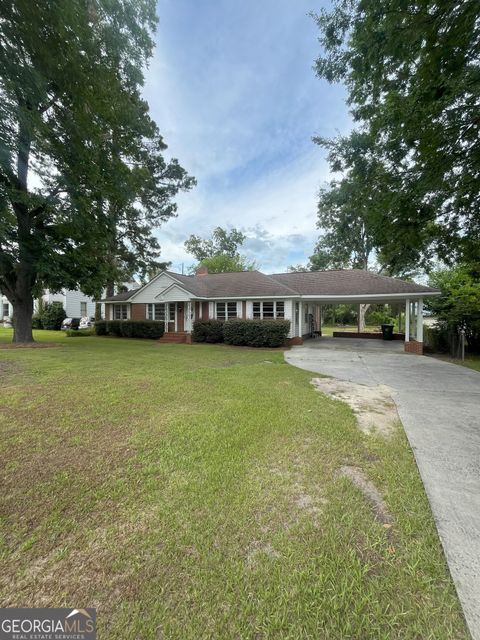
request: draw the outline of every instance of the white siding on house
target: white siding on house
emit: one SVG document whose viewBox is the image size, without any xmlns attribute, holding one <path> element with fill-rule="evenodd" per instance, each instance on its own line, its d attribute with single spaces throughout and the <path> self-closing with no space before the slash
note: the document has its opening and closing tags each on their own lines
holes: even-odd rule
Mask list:
<svg viewBox="0 0 480 640">
<path fill-rule="evenodd" d="M 191 300 L 191 295 L 180 287 L 175 285 L 167 290 L 158 294 L 155 298 L 156 301 L 167 302 L 184 301 L 186 302 Z M 137 303 L 137 298 L 132 301 Z"/>
<path fill-rule="evenodd" d="M 159 295 L 168 287 L 175 283 L 175 280 L 165 273 L 163 273 L 153 280 L 136 295 L 135 295 L 131 301 L 133 303 L 150 303 L 156 300 Z"/>
<path fill-rule="evenodd" d="M 295 302 L 292 300 L 285 300 L 285 319 L 290 321 L 290 328 L 288 336 L 290 338 L 295 335 L 295 316 L 294 318 Z"/>
<path fill-rule="evenodd" d="M 88 297 L 80 291 L 75 291 L 67 290 L 65 293 L 65 310 L 68 317 L 80 317 L 84 314 L 81 313 L 81 303 L 86 302 L 87 311 L 86 315 L 90 317 L 95 317 L 95 303 L 93 299 Z"/>
<path fill-rule="evenodd" d="M 3 322 L 3 318 L 6 317 L 12 317 L 13 315 L 13 308 L 11 304 L 9 302 L 6 296 L 0 296 L 0 305 L 1 303 L 0 312 L 0 322 Z M 6 308 L 8 305 L 8 312 L 6 313 L 5 314 Z"/>
<path fill-rule="evenodd" d="M 86 316 L 95 317 L 95 301 L 90 297 L 86 296 L 83 292 L 76 290 L 64 290 L 60 292 L 53 293 L 48 290 L 46 290 L 42 297 L 45 304 L 50 304 L 56 302 L 61 303 L 65 310 L 67 317 L 82 317 L 81 308 L 81 302 L 87 302 L 87 311 Z M 36 311 L 38 307 L 38 301 L 35 301 L 34 307 Z"/>
</svg>

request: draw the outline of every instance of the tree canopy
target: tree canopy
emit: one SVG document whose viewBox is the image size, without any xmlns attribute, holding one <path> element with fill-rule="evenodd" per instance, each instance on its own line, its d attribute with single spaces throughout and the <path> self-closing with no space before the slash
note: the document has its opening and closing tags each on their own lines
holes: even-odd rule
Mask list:
<svg viewBox="0 0 480 640">
<path fill-rule="evenodd" d="M 88 295 L 98 295 L 109 279 L 122 278 L 125 269 L 144 269 L 157 258 L 159 248 L 151 229 L 175 214 L 174 195 L 181 189 L 189 189 L 193 183 L 176 160 L 168 161 L 162 156 L 166 146 L 140 94 L 144 68 L 152 52 L 156 20 L 154 0 L 139 0 L 129 3 L 118 0 L 96 0 L 59 3 L 52 0 L 5 0 L 0 9 L 0 288 L 14 306 L 14 341 L 30 341 L 33 296 L 46 286 L 54 290 L 79 287 Z"/>
<path fill-rule="evenodd" d="M 433 287 L 440 289 L 441 295 L 428 300 L 427 305 L 429 309 L 446 329 L 456 332 L 460 329 L 464 330 L 470 348 L 478 352 L 480 348 L 480 280 L 466 266 L 458 266 L 451 269 L 440 269 L 431 273 L 429 283 Z"/>
<path fill-rule="evenodd" d="M 315 140 L 330 150 L 331 169 L 340 176 L 320 197 L 320 206 L 341 207 L 343 220 L 348 219 L 348 210 L 353 208 L 372 230 L 373 246 L 380 251 L 386 263 L 396 269 L 415 262 L 429 268 L 432 256 L 438 256 L 446 262 L 478 260 L 480 244 L 480 120 L 477 115 L 480 96 L 480 28 L 477 0 L 458 0 L 446 3 L 424 0 L 417 2 L 393 0 L 335 0 L 332 10 L 323 10 L 315 16 L 320 32 L 320 41 L 323 51 L 315 66 L 318 76 L 332 82 L 344 82 L 347 88 L 349 104 L 356 126 L 352 135 L 335 141 Z M 363 150 L 359 150 L 358 140 L 363 138 Z"/>
<path fill-rule="evenodd" d="M 228 230 L 221 227 L 217 227 L 213 230 L 211 238 L 204 239 L 196 235 L 191 235 L 184 245 L 188 253 L 194 256 L 199 263 L 193 267 L 193 272 L 200 266 L 207 267 L 208 271 L 212 273 L 232 272 L 239 271 L 251 270 L 255 268 L 255 263 L 250 261 L 244 256 L 239 253 L 239 248 L 247 237 L 240 231 L 235 228 Z"/>
</svg>

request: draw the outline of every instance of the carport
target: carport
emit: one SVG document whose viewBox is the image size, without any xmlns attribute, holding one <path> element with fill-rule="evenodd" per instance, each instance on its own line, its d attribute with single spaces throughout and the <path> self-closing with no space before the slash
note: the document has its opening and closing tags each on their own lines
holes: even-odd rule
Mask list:
<svg viewBox="0 0 480 640">
<path fill-rule="evenodd" d="M 346 304 L 350 305 L 383 304 L 402 305 L 404 312 L 401 321 L 401 330 L 394 335 L 394 339 L 404 342 L 404 351 L 414 353 L 423 353 L 423 295 L 410 295 L 407 299 L 403 296 L 380 297 L 376 296 L 349 296 L 312 298 L 304 297 L 299 302 L 299 317 L 298 335 L 305 339 L 318 337 L 322 338 L 322 306 L 329 305 Z M 368 330 L 360 331 L 360 321 L 358 321 L 357 332 L 337 330 L 332 333 L 334 338 L 350 340 L 354 339 L 359 340 L 381 339 L 381 334 Z M 313 318 L 313 329 L 311 322 Z M 360 311 L 357 316 L 360 318 Z"/>
<path fill-rule="evenodd" d="M 423 317 L 424 301 L 426 297 L 438 295 L 440 292 L 427 286 L 362 270 L 332 270 L 334 271 L 304 272 L 277 274 L 271 276 L 300 294 L 297 299 L 293 300 L 292 327 L 291 335 L 293 344 L 302 344 L 304 340 L 312 338 L 322 340 L 322 306 L 344 304 L 352 305 L 373 304 L 385 304 L 400 305 L 404 310 L 402 327 L 403 331 L 393 336 L 404 343 L 404 350 L 410 353 L 423 354 Z M 381 339 L 381 334 L 366 331 L 360 332 L 334 331 L 334 337 L 341 339 Z"/>
</svg>

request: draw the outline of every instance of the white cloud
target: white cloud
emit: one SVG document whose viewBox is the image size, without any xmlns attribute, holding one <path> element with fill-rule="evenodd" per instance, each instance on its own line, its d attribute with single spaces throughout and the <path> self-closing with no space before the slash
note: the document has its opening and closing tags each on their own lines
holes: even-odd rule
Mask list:
<svg viewBox="0 0 480 640">
<path fill-rule="evenodd" d="M 312 7 L 309 0 L 265 0 L 261 3 L 251 0 L 233 4 L 230 0 L 217 0 L 213 3 L 193 3 L 189 0 L 159 0 L 160 26 L 157 51 L 147 76 L 146 96 L 171 152 L 198 181 L 197 189 L 178 197 L 179 216 L 162 227 L 158 233 L 162 247 L 162 257 L 173 262 L 175 268 L 192 263 L 182 244 L 190 234 L 208 235 L 215 226 L 234 226 L 245 230 L 248 238 L 243 249 L 266 271 L 284 271 L 289 264 L 307 261 L 316 240 L 316 194 L 320 185 L 329 176 L 322 150 L 311 142 L 311 135 L 333 135 L 336 129 L 345 130 L 349 123 L 343 103 L 343 91 L 316 80 L 311 67 L 318 52 L 317 32 L 314 23 L 306 14 Z"/>
</svg>

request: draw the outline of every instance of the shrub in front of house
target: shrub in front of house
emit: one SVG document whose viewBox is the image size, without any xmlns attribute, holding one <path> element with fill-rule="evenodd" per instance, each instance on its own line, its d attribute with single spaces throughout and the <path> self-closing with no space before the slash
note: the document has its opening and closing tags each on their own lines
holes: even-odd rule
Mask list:
<svg viewBox="0 0 480 640">
<path fill-rule="evenodd" d="M 44 309 L 38 314 L 39 320 L 43 329 L 50 330 L 60 330 L 63 321 L 66 317 L 66 313 L 61 302 L 53 302 L 45 305 Z"/>
<path fill-rule="evenodd" d="M 94 328 L 96 335 L 101 336 L 103 336 L 107 334 L 107 321 L 103 320 L 99 320 L 95 322 Z"/>
<path fill-rule="evenodd" d="M 65 332 L 67 337 L 86 337 L 94 335 L 94 333 L 93 329 L 83 329 L 77 330 L 69 329 Z"/>
<path fill-rule="evenodd" d="M 207 320 L 205 321 L 195 321 L 193 327 L 193 341 L 197 342 L 212 343 L 219 343 L 224 341 L 223 330 L 224 322 L 219 320 Z"/>
<path fill-rule="evenodd" d="M 159 321 L 141 320 L 143 321 L 121 320 L 114 320 L 110 321 L 99 321 L 95 323 L 95 331 L 97 335 L 107 335 L 119 337 L 150 339 L 158 339 L 162 337 L 164 333 L 164 323 Z"/>
<path fill-rule="evenodd" d="M 224 340 L 226 344 L 242 346 L 259 347 L 279 347 L 284 345 L 287 339 L 290 328 L 290 321 L 286 320 L 242 320 L 230 320 L 224 324 L 223 330 Z"/>
<path fill-rule="evenodd" d="M 145 320 L 143 321 L 120 321 L 121 336 L 125 337 L 151 339 L 158 339 L 162 337 L 164 333 L 164 322 Z"/>
</svg>

